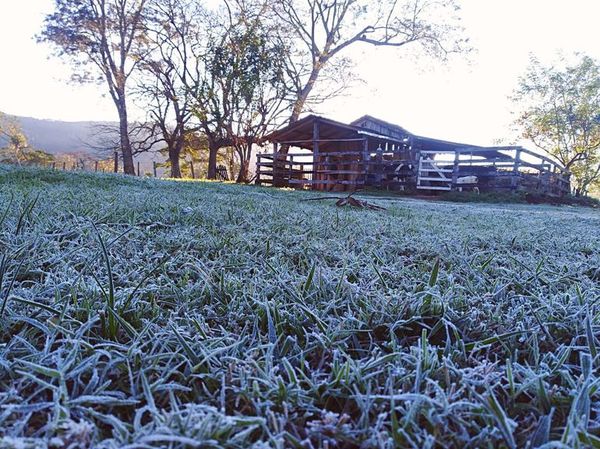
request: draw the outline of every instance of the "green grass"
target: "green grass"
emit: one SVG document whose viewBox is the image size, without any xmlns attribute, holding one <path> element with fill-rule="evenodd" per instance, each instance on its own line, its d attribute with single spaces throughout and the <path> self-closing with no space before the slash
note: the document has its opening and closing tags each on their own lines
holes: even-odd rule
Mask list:
<svg viewBox="0 0 600 449">
<path fill-rule="evenodd" d="M 0 168 L 0 447 L 201 448 L 442 448 L 545 448 L 600 447 L 600 213 L 595 209 L 546 206 L 441 203 L 415 200 L 369 199 L 388 208 L 381 212 L 334 207 L 333 201 L 301 201 L 317 194 L 213 183 L 160 181 L 111 176 Z"/>
</svg>

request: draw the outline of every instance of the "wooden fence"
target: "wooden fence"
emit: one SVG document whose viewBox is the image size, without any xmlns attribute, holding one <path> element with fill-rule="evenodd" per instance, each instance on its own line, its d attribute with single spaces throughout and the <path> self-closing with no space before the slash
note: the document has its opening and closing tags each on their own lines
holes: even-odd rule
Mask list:
<svg viewBox="0 0 600 449">
<path fill-rule="evenodd" d="M 478 189 L 490 191 L 514 190 L 525 190 L 562 196 L 570 193 L 570 174 L 556 162 L 546 157 L 519 147 L 507 150 L 503 149 L 476 150 L 467 148 L 450 151 L 419 151 L 414 159 L 406 160 L 407 152 L 393 153 L 389 151 L 328 151 L 314 155 L 310 152 L 266 153 L 257 155 L 256 183 L 282 187 L 307 188 L 317 190 L 356 190 L 367 186 L 382 189 L 398 189 L 413 188 L 427 190 L 445 190 L 462 189 L 462 184 L 458 182 L 460 177 L 476 176 Z"/>
<path fill-rule="evenodd" d="M 38 164 L 37 167 L 63 171 L 80 171 L 110 173 L 119 173 L 121 170 L 119 153 L 115 152 L 112 160 L 97 161 L 83 160 L 69 163 L 65 161 L 60 162 L 54 161 L 47 164 Z M 217 179 L 223 181 L 228 181 L 230 176 L 226 167 L 222 165 L 217 165 Z M 191 179 L 199 179 L 197 167 L 193 161 L 182 161 L 182 163 L 187 165 L 191 174 Z M 164 177 L 159 175 L 160 164 L 152 160 L 152 172 L 144 176 L 151 176 L 155 178 Z M 136 163 L 136 176 L 142 176 L 141 164 L 139 160 Z"/>
</svg>

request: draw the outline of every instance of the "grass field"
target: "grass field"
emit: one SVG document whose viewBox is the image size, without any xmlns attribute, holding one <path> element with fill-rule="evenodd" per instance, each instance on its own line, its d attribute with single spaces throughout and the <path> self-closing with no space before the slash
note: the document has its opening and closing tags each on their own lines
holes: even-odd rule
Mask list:
<svg viewBox="0 0 600 449">
<path fill-rule="evenodd" d="M 589 208 L 441 203 L 405 199 L 399 201 L 371 200 L 388 208 L 385 212 L 336 208 L 331 201 L 302 201 L 315 193 L 197 182 L 174 182 L 0 167 L 0 447 L 5 448 L 159 448 L 362 448 L 547 448 L 600 447 L 600 212 Z"/>
</svg>

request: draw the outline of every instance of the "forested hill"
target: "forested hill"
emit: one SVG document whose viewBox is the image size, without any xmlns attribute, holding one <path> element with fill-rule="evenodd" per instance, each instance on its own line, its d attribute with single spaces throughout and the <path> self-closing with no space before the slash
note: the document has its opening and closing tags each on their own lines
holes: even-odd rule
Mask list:
<svg viewBox="0 0 600 449">
<path fill-rule="evenodd" d="M 83 121 L 72 122 L 16 116 L 16 118 L 20 124 L 24 133 L 27 137 L 30 144 L 33 148 L 39 149 L 52 154 L 73 153 L 94 153 L 92 147 L 99 146 L 102 140 L 98 136 L 99 127 L 115 126 L 115 123 L 105 122 Z"/>
</svg>

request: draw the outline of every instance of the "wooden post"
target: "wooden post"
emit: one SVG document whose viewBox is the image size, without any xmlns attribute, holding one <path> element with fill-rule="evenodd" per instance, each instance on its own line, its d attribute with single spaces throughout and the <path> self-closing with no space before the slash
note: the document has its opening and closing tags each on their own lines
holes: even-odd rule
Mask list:
<svg viewBox="0 0 600 449">
<path fill-rule="evenodd" d="M 257 154 L 256 157 L 256 178 L 255 183 L 256 185 L 260 185 L 261 183 L 261 172 L 260 174 L 261 168 L 261 154 Z"/>
<path fill-rule="evenodd" d="M 119 164 L 119 154 L 116 150 L 114 153 L 114 173 L 116 173 L 118 172 Z"/>
<path fill-rule="evenodd" d="M 192 179 L 195 179 L 195 173 L 194 168 L 193 161 L 190 160 L 189 164 L 190 164 L 191 173 Z"/>
<path fill-rule="evenodd" d="M 98 172 L 98 168 L 99 162 L 97 161 L 95 161 L 95 166 L 94 171 L 97 172 Z"/>
<path fill-rule="evenodd" d="M 319 177 L 317 167 L 319 163 L 319 146 L 320 130 L 320 126 L 318 118 L 315 118 L 313 126 L 313 163 L 312 186 L 312 190 L 319 190 L 320 186 L 315 182 Z"/>
<path fill-rule="evenodd" d="M 455 150 L 455 155 L 453 168 L 452 179 L 452 188 L 456 187 L 458 177 L 459 165 L 460 152 L 457 150 Z"/>
<path fill-rule="evenodd" d="M 156 161 L 153 161 L 153 174 L 156 179 L 157 176 L 157 166 Z"/>
<path fill-rule="evenodd" d="M 282 172 L 283 172 L 281 165 L 279 150 L 279 146 L 278 142 L 273 142 L 272 178 L 272 186 L 277 187 L 285 187 L 283 180 Z"/>
<path fill-rule="evenodd" d="M 137 161 L 137 175 L 138 177 L 141 176 L 140 167 L 140 163 L 141 162 Z"/>
<path fill-rule="evenodd" d="M 517 149 L 516 152 L 514 164 L 513 169 L 513 174 L 511 180 L 511 189 L 515 191 L 518 187 L 519 181 L 519 170 L 521 159 L 520 161 L 521 155 L 521 149 Z"/>
<path fill-rule="evenodd" d="M 381 188 L 383 179 L 383 151 L 380 145 L 376 151 L 376 155 L 375 174 L 375 183 L 377 187 Z M 368 173 L 369 169 L 369 165 L 365 164 L 365 173 Z M 385 152 L 388 153 L 388 144 L 386 141 L 385 148 Z M 365 181 L 366 184 L 366 178 Z"/>
<path fill-rule="evenodd" d="M 363 185 L 366 185 L 367 177 L 367 162 L 369 158 L 369 143 L 368 138 L 364 138 L 363 143 L 363 165 L 362 163 L 363 169 Z"/>
</svg>

